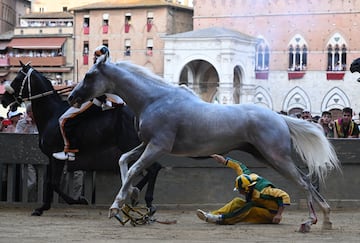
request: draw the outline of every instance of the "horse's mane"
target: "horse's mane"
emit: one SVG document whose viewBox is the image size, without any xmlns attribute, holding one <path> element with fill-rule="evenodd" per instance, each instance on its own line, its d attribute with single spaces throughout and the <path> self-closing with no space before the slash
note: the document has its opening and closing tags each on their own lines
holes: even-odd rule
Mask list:
<svg viewBox="0 0 360 243">
<path fill-rule="evenodd" d="M 166 82 L 164 79 L 157 75 L 147 68 L 142 66 L 136 65 L 128 61 L 120 61 L 114 64 L 119 67 L 125 68 L 129 71 L 138 75 L 140 75 L 146 79 L 150 79 L 162 85 L 175 87 L 179 87 L 198 97 L 198 96 L 195 92 L 185 85 L 175 85 L 169 82 Z"/>
<path fill-rule="evenodd" d="M 55 89 L 54 88 L 50 80 L 44 75 L 36 70 L 35 70 L 38 77 L 39 78 L 40 78 L 43 84 L 44 84 L 51 89 Z"/>
<path fill-rule="evenodd" d="M 142 76 L 147 79 L 155 80 L 156 81 L 164 84 L 171 85 L 170 83 L 164 82 L 166 81 L 159 76 L 155 74 L 148 69 L 144 67 L 137 65 L 127 61 L 121 61 L 116 63 L 115 62 L 116 66 L 127 69 L 129 72 L 134 73 L 135 73 Z"/>
</svg>

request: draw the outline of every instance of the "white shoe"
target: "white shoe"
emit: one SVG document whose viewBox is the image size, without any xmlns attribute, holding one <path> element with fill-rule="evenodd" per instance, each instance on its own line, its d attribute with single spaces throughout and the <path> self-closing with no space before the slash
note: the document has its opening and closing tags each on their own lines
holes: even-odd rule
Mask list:
<svg viewBox="0 0 360 243">
<path fill-rule="evenodd" d="M 220 222 L 222 217 L 220 216 L 222 215 L 216 215 L 209 213 L 207 213 L 199 209 L 198 209 L 196 214 L 197 214 L 198 217 L 202 220 L 206 222 L 213 223 L 218 223 Z"/>
<path fill-rule="evenodd" d="M 52 156 L 55 158 L 59 160 L 63 160 L 74 161 L 75 159 L 75 153 L 70 152 L 66 152 L 62 151 L 62 152 L 53 153 Z"/>
<path fill-rule="evenodd" d="M 110 102 L 110 104 L 106 102 L 107 103 L 103 103 L 101 106 L 103 112 L 104 111 L 109 110 L 114 108 L 111 104 Z"/>
</svg>

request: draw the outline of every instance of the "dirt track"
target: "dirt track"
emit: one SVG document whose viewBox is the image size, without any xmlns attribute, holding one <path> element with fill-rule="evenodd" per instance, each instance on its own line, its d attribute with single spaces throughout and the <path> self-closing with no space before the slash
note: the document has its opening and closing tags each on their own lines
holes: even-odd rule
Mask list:
<svg viewBox="0 0 360 243">
<path fill-rule="evenodd" d="M 222 226 L 204 223 L 197 218 L 194 211 L 168 210 L 158 210 L 155 217 L 160 220 L 177 220 L 177 224 L 169 225 L 155 223 L 134 227 L 129 224 L 122 226 L 115 220 L 107 218 L 107 209 L 103 208 L 76 207 L 68 208 L 54 208 L 40 217 L 30 217 L 31 209 L 25 208 L 16 208 L 0 207 L 0 242 L 12 243 L 21 242 L 34 242 L 38 243 L 53 242 L 164 242 L 281 242 L 359 242 L 360 234 L 360 210 L 345 210 L 332 212 L 333 230 L 321 231 L 322 216 L 320 215 L 318 224 L 312 227 L 311 233 L 304 234 L 296 232 L 301 221 L 306 218 L 307 214 L 306 210 L 297 211 L 289 210 L 284 213 L 283 220 L 280 225 L 260 225 L 242 224 L 226 226 Z"/>
</svg>

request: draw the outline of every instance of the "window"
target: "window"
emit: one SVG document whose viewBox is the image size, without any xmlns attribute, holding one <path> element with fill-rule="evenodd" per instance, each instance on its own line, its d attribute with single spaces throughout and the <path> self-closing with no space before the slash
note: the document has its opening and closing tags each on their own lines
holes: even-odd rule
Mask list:
<svg viewBox="0 0 360 243">
<path fill-rule="evenodd" d="M 340 48 L 338 44 L 337 43 L 334 47 L 330 44 L 328 47 L 328 71 L 345 71 L 346 69 L 346 55 L 347 49 L 344 43 L 341 48 Z"/>
<path fill-rule="evenodd" d="M 267 45 L 263 39 L 260 39 L 256 47 L 256 71 L 261 71 L 268 70 L 269 66 L 269 49 Z"/>
<path fill-rule="evenodd" d="M 130 56 L 131 54 L 131 43 L 130 39 L 126 39 L 125 42 L 125 48 L 124 55 L 126 56 Z"/>
<path fill-rule="evenodd" d="M 289 71 L 301 71 L 306 70 L 307 64 L 307 56 L 308 50 L 307 45 L 303 38 L 299 35 L 296 35 L 291 41 L 289 44 L 289 49 L 288 47 L 289 55 L 289 65 L 288 67 Z"/>
<path fill-rule="evenodd" d="M 90 17 L 87 15 L 85 15 L 84 18 L 83 24 L 83 28 L 84 34 L 89 34 L 90 21 Z"/>
<path fill-rule="evenodd" d="M 347 50 L 346 43 L 343 37 L 338 33 L 337 33 L 332 36 L 327 44 L 327 54 L 328 58 L 327 65 L 327 71 L 345 71 L 346 69 Z"/>
<path fill-rule="evenodd" d="M 88 41 L 84 41 L 83 46 L 83 65 L 88 65 L 89 57 L 89 45 Z"/>
<path fill-rule="evenodd" d="M 147 15 L 147 32 L 150 32 L 153 24 L 153 18 L 154 20 L 153 13 L 154 12 L 148 12 Z"/>
<path fill-rule="evenodd" d="M 128 33 L 130 29 L 131 23 L 131 13 L 126 13 L 125 16 L 125 33 Z"/>
<path fill-rule="evenodd" d="M 152 56 L 153 54 L 153 39 L 147 39 L 147 44 L 146 55 L 148 56 Z"/>
<path fill-rule="evenodd" d="M 103 27 L 102 25 L 103 34 L 107 34 L 108 33 L 109 23 L 109 14 L 103 14 Z"/>
</svg>

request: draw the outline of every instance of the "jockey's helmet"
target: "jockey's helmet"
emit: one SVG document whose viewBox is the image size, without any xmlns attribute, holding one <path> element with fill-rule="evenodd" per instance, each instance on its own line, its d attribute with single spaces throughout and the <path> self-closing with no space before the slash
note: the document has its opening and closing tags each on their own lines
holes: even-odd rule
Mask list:
<svg viewBox="0 0 360 243">
<path fill-rule="evenodd" d="M 94 51 L 94 58 L 95 60 L 102 55 L 106 55 L 107 58 L 110 57 L 110 53 L 108 47 L 104 45 L 101 45 L 97 47 Z"/>
<path fill-rule="evenodd" d="M 249 192 L 250 187 L 255 185 L 257 183 L 256 179 L 257 180 L 259 176 L 257 174 L 251 173 L 253 174 L 243 174 L 237 177 L 235 181 L 235 186 L 234 190 L 237 190 L 242 189 L 246 192 Z"/>
</svg>

